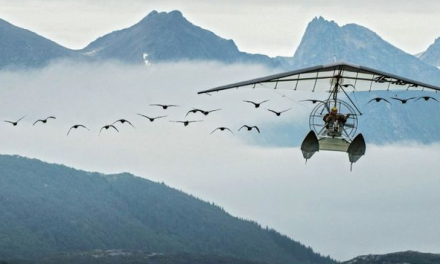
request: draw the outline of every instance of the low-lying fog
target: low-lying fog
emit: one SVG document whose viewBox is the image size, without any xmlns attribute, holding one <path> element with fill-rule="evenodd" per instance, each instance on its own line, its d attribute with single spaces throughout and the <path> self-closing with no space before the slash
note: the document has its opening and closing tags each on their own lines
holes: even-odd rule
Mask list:
<svg viewBox="0 0 440 264">
<path fill-rule="evenodd" d="M 186 63 L 145 66 L 129 66 L 117 63 L 93 64 L 79 64 L 71 62 L 59 62 L 43 69 L 0 73 L 0 119 L 14 121 L 26 115 L 16 128 L 4 122 L 0 124 L 0 154 L 15 154 L 67 165 L 80 169 L 108 173 L 127 172 L 166 184 L 222 206 L 233 215 L 253 220 L 276 229 L 324 254 L 343 261 L 361 254 L 384 253 L 409 249 L 434 252 L 440 248 L 440 175 L 438 171 L 440 156 L 439 144 L 429 146 L 405 143 L 383 146 L 367 145 L 367 155 L 360 159 L 351 172 L 346 153 L 318 152 L 306 165 L 299 149 L 254 145 L 250 138 L 260 136 L 255 132 L 237 131 L 243 124 L 258 125 L 262 131 L 290 122 L 302 122 L 307 132 L 307 120 L 311 107 L 297 102 L 311 95 L 260 88 L 232 90 L 209 95 L 196 95 L 198 91 L 233 82 L 270 74 L 275 72 L 256 66 L 242 65 L 228 66 L 212 63 Z M 185 120 L 185 114 L 194 107 L 208 110 L 223 108 L 206 116 L 199 114 L 189 114 L 187 120 L 204 120 L 186 127 L 168 120 Z M 118 124 L 120 132 L 104 131 L 98 136 L 100 128 L 121 118 L 129 119 L 137 128 Z M 91 131 L 76 129 L 67 137 L 68 128 L 78 123 L 86 125 Z M 257 109 L 242 100 L 262 101 L 267 99 L 271 100 Z M 136 113 L 154 116 L 169 115 L 164 119 L 159 119 L 152 123 Z M 31 125 L 37 120 L 52 115 L 58 118 L 45 124 Z M 293 108 L 278 118 L 264 108 L 278 110 Z M 180 106 L 166 110 L 149 105 L 156 104 L 176 104 Z M 234 133 L 216 131 L 209 133 L 220 125 L 230 127 Z"/>
</svg>

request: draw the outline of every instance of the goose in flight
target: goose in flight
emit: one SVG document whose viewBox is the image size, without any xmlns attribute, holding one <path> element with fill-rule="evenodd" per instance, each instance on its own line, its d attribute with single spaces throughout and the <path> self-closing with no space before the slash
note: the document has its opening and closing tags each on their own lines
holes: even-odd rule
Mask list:
<svg viewBox="0 0 440 264">
<path fill-rule="evenodd" d="M 209 115 L 209 113 L 221 110 L 221 107 L 220 109 L 208 110 L 207 111 L 200 109 L 193 109 L 187 112 L 186 116 L 187 116 L 191 113 L 195 113 L 199 112 L 205 115 L 205 116 Z"/>
<path fill-rule="evenodd" d="M 391 104 L 387 99 L 380 97 L 376 97 L 374 98 L 369 101 L 368 101 L 367 105 L 368 104 L 374 101 L 378 103 L 382 101 L 384 101 L 389 104 Z"/>
<path fill-rule="evenodd" d="M 134 128 L 135 128 L 133 124 L 129 121 L 125 119 L 120 119 L 116 121 L 111 124 L 113 125 L 117 123 L 121 123 L 122 124 L 126 123 L 133 127 Z"/>
<path fill-rule="evenodd" d="M 13 126 L 17 126 L 20 121 L 26 117 L 26 115 L 22 117 L 18 120 L 14 122 L 12 121 L 4 120 L 4 122 L 12 124 Z"/>
<path fill-rule="evenodd" d="M 215 129 L 209 134 L 211 134 L 218 130 L 222 131 L 227 130 L 231 132 L 233 134 L 234 134 L 229 128 L 225 127 L 219 127 Z"/>
<path fill-rule="evenodd" d="M 400 101 L 402 104 L 405 104 L 409 101 L 415 99 L 415 97 L 407 98 L 408 99 L 403 99 L 395 97 L 391 97 L 392 99 Z"/>
<path fill-rule="evenodd" d="M 265 100 L 259 103 L 256 103 L 252 101 L 245 100 L 242 102 L 250 103 L 254 105 L 256 107 L 254 108 L 259 108 L 261 104 L 265 103 L 266 102 L 271 101 L 269 100 Z"/>
<path fill-rule="evenodd" d="M 90 131 L 91 130 L 86 127 L 86 126 L 79 124 L 72 126 L 67 133 L 66 137 L 67 136 L 70 134 L 70 133 L 72 129 L 78 129 L 80 127 L 86 129 Z"/>
<path fill-rule="evenodd" d="M 275 116 L 280 116 L 281 114 L 290 110 L 292 109 L 290 108 L 288 109 L 287 109 L 283 111 L 279 112 L 269 109 L 266 109 L 269 111 L 275 114 L 277 115 Z"/>
<path fill-rule="evenodd" d="M 178 107 L 178 105 L 171 105 L 157 104 L 150 104 L 150 106 L 158 106 L 163 108 L 163 110 L 166 110 L 170 107 Z"/>
<path fill-rule="evenodd" d="M 260 133 L 260 129 L 256 126 L 252 126 L 244 125 L 237 131 L 239 131 L 243 128 L 247 128 L 248 131 L 250 131 L 255 128 L 258 132 L 259 133 Z"/>
<path fill-rule="evenodd" d="M 153 117 L 149 117 L 145 115 L 138 113 L 138 115 L 146 118 L 151 122 L 154 122 L 154 120 L 167 117 L 168 116 L 161 116 Z"/>
<path fill-rule="evenodd" d="M 222 109 L 220 108 L 218 109 L 210 110 L 206 111 L 202 111 L 202 113 L 206 116 L 210 113 L 212 112 L 219 111 Z"/>
<path fill-rule="evenodd" d="M 189 120 L 186 121 L 171 121 L 169 122 L 179 123 L 183 123 L 184 126 L 188 126 L 190 123 L 201 122 L 204 120 L 187 121 Z"/>
<path fill-rule="evenodd" d="M 425 99 L 423 100 L 425 101 L 433 100 L 439 102 L 436 98 L 429 96 L 423 96 L 418 98 L 414 101 L 417 101 L 421 99 Z"/>
<path fill-rule="evenodd" d="M 326 103 L 324 101 L 315 99 L 305 99 L 307 100 L 303 100 L 299 102 L 312 102 L 312 104 L 315 104 L 319 102 L 320 103 Z"/>
<path fill-rule="evenodd" d="M 188 111 L 186 115 L 187 116 L 191 113 L 195 114 L 195 113 L 199 112 L 203 113 L 203 110 L 199 109 L 194 109 L 193 107 L 193 109 Z"/>
<path fill-rule="evenodd" d="M 47 123 L 49 119 L 56 119 L 56 117 L 52 116 L 50 116 L 45 119 L 40 119 L 34 122 L 33 126 L 34 126 L 39 122 L 40 122 L 44 124 L 45 124 Z"/>
<path fill-rule="evenodd" d="M 120 131 L 113 125 L 107 125 L 103 126 L 100 130 L 99 135 L 100 135 L 103 129 L 108 130 L 109 128 L 113 128 L 114 129 L 118 132 Z"/>
</svg>

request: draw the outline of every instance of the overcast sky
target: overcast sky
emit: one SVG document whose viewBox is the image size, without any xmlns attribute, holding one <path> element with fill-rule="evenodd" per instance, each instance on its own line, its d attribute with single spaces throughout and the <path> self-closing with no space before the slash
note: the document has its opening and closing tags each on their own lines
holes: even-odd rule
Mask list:
<svg viewBox="0 0 440 264">
<path fill-rule="evenodd" d="M 220 205 L 233 214 L 255 220 L 278 230 L 324 254 L 343 260 L 363 254 L 411 250 L 435 252 L 440 248 L 440 191 L 440 180 L 438 176 L 439 145 L 423 146 L 401 143 L 390 146 L 369 146 L 366 154 L 350 173 L 346 153 L 319 153 L 305 166 L 299 149 L 254 146 L 248 143 L 247 134 L 208 133 L 218 125 L 232 126 L 235 131 L 244 122 L 266 126 L 301 120 L 304 114 L 301 107 L 274 93 L 262 94 L 257 91 L 239 91 L 211 96 L 196 96 L 196 91 L 230 82 L 273 73 L 259 67 L 251 67 L 191 64 L 157 65 L 151 67 L 129 66 L 113 63 L 101 65 L 78 65 L 70 63 L 59 63 L 43 69 L 17 72 L 0 72 L 0 120 L 13 120 L 28 115 L 19 126 L 14 128 L 4 123 L 0 132 L 1 153 L 23 155 L 84 169 L 110 173 L 125 171 L 173 186 Z M 241 50 L 276 55 L 293 55 L 309 21 L 314 17 L 321 15 L 340 24 L 357 23 L 374 30 L 386 40 L 410 53 L 425 50 L 440 34 L 440 1 L 300 1 L 223 0 L 219 1 L 194 0 L 190 1 L 142 0 L 123 1 L 109 0 L 0 0 L 0 17 L 22 27 L 27 28 L 70 48 L 81 48 L 101 35 L 136 23 L 152 10 L 167 11 L 178 9 L 191 21 L 224 37 L 234 39 Z M 185 127 L 167 121 L 151 124 L 134 114 L 138 112 L 154 115 L 164 114 L 160 109 L 149 107 L 149 103 L 175 103 L 183 107 L 167 112 L 171 119 L 182 119 L 191 107 L 224 109 L 201 123 Z M 243 105 L 242 99 L 271 99 L 269 106 L 284 109 L 290 107 L 294 110 L 279 119 Z M 130 118 L 138 128 L 122 127 L 120 133 L 107 133 L 97 136 L 100 127 L 120 118 Z M 89 125 L 92 131 L 76 131 L 66 138 L 67 128 L 78 122 Z M 59 118 L 46 126 L 32 126 L 33 120 L 54 114 Z"/>
<path fill-rule="evenodd" d="M 440 34 L 440 17 L 437 12 L 440 8 L 440 0 L 409 0 L 405 1 L 391 0 L 387 1 L 379 0 L 364 1 L 360 0 L 299 0 L 295 1 L 285 0 L 224 0 L 220 1 L 194 0 L 130 0 L 124 1 L 112 0 L 0 0 L 0 17 L 22 27 L 27 28 L 70 48 L 77 49 L 84 47 L 101 35 L 133 25 L 153 10 L 162 11 L 180 10 L 188 20 L 225 38 L 233 39 L 242 51 L 271 55 L 293 56 L 307 25 L 316 16 L 323 16 L 329 20 L 334 20 L 340 25 L 355 23 L 368 27 L 394 45 L 412 54 L 426 50 Z"/>
<path fill-rule="evenodd" d="M 300 97 L 285 98 L 271 90 L 261 89 L 241 89 L 211 95 L 196 95 L 197 91 L 221 84 L 272 73 L 260 67 L 224 66 L 217 64 L 177 64 L 145 66 L 129 66 L 113 63 L 81 65 L 74 63 L 59 63 L 44 69 L 14 72 L 0 72 L 0 120 L 16 120 L 27 115 L 17 127 L 2 122 L 0 132 L 1 154 L 16 154 L 67 165 L 76 168 L 107 173 L 128 172 L 167 184 L 224 207 L 228 212 L 269 226 L 313 248 L 317 251 L 340 260 L 346 260 L 362 254 L 395 252 L 409 249 L 436 253 L 440 247 L 440 179 L 438 175 L 439 145 L 422 146 L 401 142 L 395 145 L 380 147 L 368 144 L 367 151 L 350 172 L 347 153 L 319 152 L 305 165 L 299 148 L 255 146 L 248 139 L 251 135 L 261 136 L 277 126 L 290 122 L 301 122 L 307 130 L 308 123 L 301 118 L 309 114 L 299 103 Z M 193 107 L 210 109 L 223 108 L 209 116 L 189 115 L 189 119 L 205 121 L 187 126 L 167 121 L 185 119 L 185 113 Z M 243 99 L 257 100 L 270 99 L 265 106 L 279 110 L 293 108 L 278 118 L 266 110 L 243 103 Z M 121 118 L 129 119 L 136 127 L 117 125 L 121 132 L 105 131 L 98 137 L 100 127 Z M 243 124 L 254 124 L 261 127 L 262 135 L 236 130 Z M 148 105 L 152 103 L 167 103 L 181 105 L 166 111 Z M 135 113 L 157 116 L 167 114 L 167 118 L 151 123 Z M 92 130 L 75 130 L 67 137 L 67 130 L 75 123 L 83 123 Z M 31 125 L 34 121 L 54 114 L 58 118 L 46 124 Z M 236 133 L 222 132 L 209 133 L 218 126 L 228 126 Z"/>
</svg>

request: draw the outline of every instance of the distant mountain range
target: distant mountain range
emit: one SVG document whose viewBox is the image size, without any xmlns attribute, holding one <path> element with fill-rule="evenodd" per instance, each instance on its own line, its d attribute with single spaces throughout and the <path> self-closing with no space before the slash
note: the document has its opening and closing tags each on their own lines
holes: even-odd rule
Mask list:
<svg viewBox="0 0 440 264">
<path fill-rule="evenodd" d="M 106 175 L 75 170 L 67 167 L 14 156 L 0 156 L 0 259 L 38 259 L 49 256 L 53 260 L 58 258 L 53 254 L 64 253 L 72 254 L 97 250 L 124 250 L 148 252 L 145 254 L 173 254 L 182 253 L 210 255 L 214 259 L 222 259 L 214 256 L 227 256 L 237 259 L 246 259 L 250 262 L 314 264 L 336 264 L 333 260 L 316 254 L 309 248 L 273 230 L 260 227 L 257 223 L 232 217 L 221 208 L 161 184 L 127 174 Z M 238 260 L 229 263 L 247 263 Z"/>
<path fill-rule="evenodd" d="M 11 67 L 38 67 L 43 66 L 54 60 L 65 58 L 71 58 L 88 60 L 118 60 L 133 64 L 195 60 L 200 61 L 217 61 L 225 63 L 245 63 L 260 64 L 273 68 L 279 68 L 285 70 L 326 63 L 336 60 L 344 60 L 430 83 L 440 84 L 440 71 L 434 67 L 438 65 L 440 50 L 440 41 L 436 41 L 426 52 L 420 55 L 420 59 L 404 52 L 385 41 L 373 32 L 361 26 L 354 24 L 349 24 L 341 27 L 332 21 L 327 21 L 321 17 L 313 19 L 309 24 L 299 47 L 293 57 L 281 57 L 271 58 L 265 55 L 257 54 L 251 54 L 240 51 L 233 41 L 221 38 L 212 32 L 192 24 L 179 11 L 165 12 L 160 12 L 153 11 L 138 23 L 131 27 L 104 35 L 91 43 L 83 49 L 74 51 L 61 46 L 34 33 L 14 26 L 0 19 L 0 68 Z"/>
<path fill-rule="evenodd" d="M 370 255 L 360 256 L 353 259 L 349 261 L 344 262 L 341 264 L 436 264 L 440 263 L 440 254 L 435 254 L 423 253 L 412 251 L 408 251 L 404 252 L 394 253 L 382 255 Z"/>
</svg>

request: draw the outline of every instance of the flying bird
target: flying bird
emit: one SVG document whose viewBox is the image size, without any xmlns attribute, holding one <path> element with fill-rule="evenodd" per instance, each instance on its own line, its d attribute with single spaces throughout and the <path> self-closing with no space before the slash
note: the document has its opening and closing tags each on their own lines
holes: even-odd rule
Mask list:
<svg viewBox="0 0 440 264">
<path fill-rule="evenodd" d="M 127 123 L 134 128 L 135 128 L 133 124 L 127 120 L 125 119 L 120 119 L 116 121 L 111 124 L 113 125 L 117 123 L 121 123 L 122 124 Z"/>
<path fill-rule="evenodd" d="M 250 101 L 245 100 L 242 102 L 250 103 L 254 105 L 256 107 L 254 108 L 259 108 L 261 104 L 265 103 L 266 102 L 271 101 L 269 100 L 265 100 L 259 103 L 257 103 Z"/>
<path fill-rule="evenodd" d="M 13 126 L 17 126 L 20 121 L 26 117 L 26 115 L 24 116 L 18 120 L 14 122 L 12 121 L 4 120 L 4 122 L 12 124 Z"/>
<path fill-rule="evenodd" d="M 206 117 L 209 113 L 213 112 L 222 110 L 220 109 L 222 108 L 218 109 L 210 110 L 206 111 L 202 111 L 202 112 Z"/>
<path fill-rule="evenodd" d="M 439 102 L 436 98 L 429 96 L 423 96 L 418 98 L 414 101 L 417 101 L 421 99 L 425 99 L 423 100 L 425 101 L 433 100 Z"/>
<path fill-rule="evenodd" d="M 219 127 L 215 129 L 209 134 L 211 134 L 218 130 L 222 131 L 227 130 L 231 132 L 233 134 L 234 134 L 229 128 L 225 127 Z"/>
<path fill-rule="evenodd" d="M 170 107 L 178 107 L 178 105 L 170 105 L 156 104 L 150 104 L 150 106 L 157 106 L 161 107 L 165 110 L 169 108 Z"/>
<path fill-rule="evenodd" d="M 312 102 L 312 104 L 316 104 L 317 102 L 322 103 L 326 103 L 324 101 L 315 99 L 307 99 L 305 100 L 300 101 L 303 102 Z"/>
<path fill-rule="evenodd" d="M 409 101 L 415 99 L 415 97 L 407 98 L 408 99 L 403 99 L 395 97 L 391 97 L 392 99 L 400 101 L 402 104 L 405 104 Z"/>
<path fill-rule="evenodd" d="M 196 120 L 194 121 L 169 121 L 172 122 L 178 123 L 182 123 L 185 125 L 183 126 L 188 126 L 190 123 L 201 122 L 204 120 Z"/>
<path fill-rule="evenodd" d="M 46 119 L 40 119 L 35 122 L 34 122 L 33 126 L 34 126 L 39 122 L 43 122 L 41 123 L 45 124 L 47 123 L 49 119 L 55 119 L 57 118 L 53 116 L 49 116 L 51 117 L 47 117 Z"/>
<path fill-rule="evenodd" d="M 108 130 L 109 128 L 113 128 L 114 129 L 118 132 L 120 131 L 113 125 L 107 125 L 103 126 L 100 130 L 99 135 L 100 135 L 103 129 Z"/>
<path fill-rule="evenodd" d="M 292 109 L 290 107 L 289 109 L 279 112 L 269 109 L 266 109 L 269 111 L 277 115 L 278 116 L 279 116 L 283 113 L 288 111 Z"/>
<path fill-rule="evenodd" d="M 187 112 L 186 116 L 187 116 L 191 113 L 195 114 L 195 113 L 199 112 L 203 113 L 204 111 L 200 109 L 194 109 L 193 107 L 193 109 Z"/>
<path fill-rule="evenodd" d="M 80 127 L 84 128 L 90 131 L 91 130 L 86 127 L 86 126 L 79 124 L 72 126 L 69 130 L 66 136 L 68 136 L 70 133 L 72 129 L 78 129 Z"/>
<path fill-rule="evenodd" d="M 260 131 L 258 127 L 256 126 L 252 126 L 244 125 L 237 131 L 239 131 L 243 128 L 247 128 L 248 131 L 251 131 L 254 127 L 258 132 L 259 134 L 260 132 Z"/>
<path fill-rule="evenodd" d="M 187 116 L 191 113 L 195 113 L 199 112 L 205 115 L 205 116 L 209 115 L 209 113 L 221 110 L 221 108 L 219 109 L 210 110 L 206 111 L 201 109 L 193 109 L 187 112 L 186 116 Z"/>
<path fill-rule="evenodd" d="M 368 104 L 374 101 L 378 103 L 379 102 L 384 101 L 388 103 L 388 104 L 392 104 L 386 99 L 381 97 L 376 97 L 374 98 L 369 101 L 368 101 L 367 105 Z"/>
<path fill-rule="evenodd" d="M 146 118 L 149 119 L 150 122 L 154 122 L 155 118 L 156 119 L 167 117 L 168 116 L 161 116 L 153 117 L 149 117 L 145 115 L 141 114 L 138 113 L 138 115 Z"/>
</svg>

